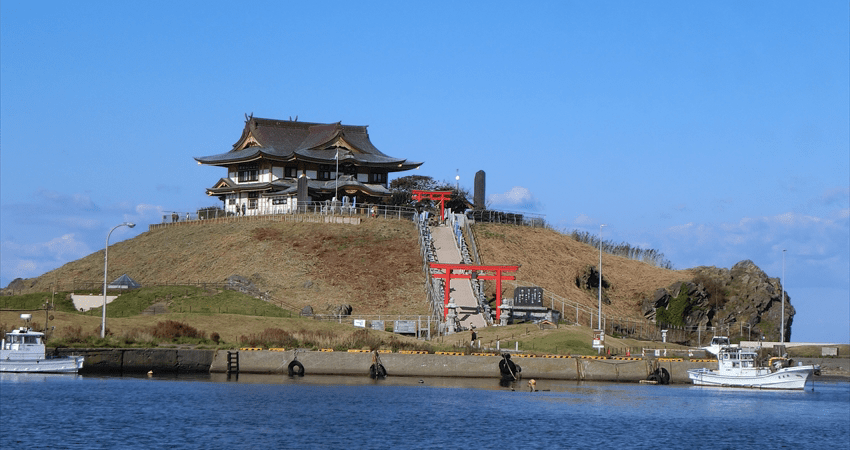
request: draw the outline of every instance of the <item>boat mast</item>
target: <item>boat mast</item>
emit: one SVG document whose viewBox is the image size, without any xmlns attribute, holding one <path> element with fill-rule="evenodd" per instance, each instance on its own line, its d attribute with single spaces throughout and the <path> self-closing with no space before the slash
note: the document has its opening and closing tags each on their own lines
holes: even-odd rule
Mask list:
<svg viewBox="0 0 850 450">
<path fill-rule="evenodd" d="M 782 279 L 780 283 L 782 288 L 781 301 L 781 318 L 780 341 L 780 345 L 784 345 L 785 342 L 784 337 L 784 312 L 785 296 L 784 292 L 785 272 L 785 257 L 786 249 L 783 249 L 783 255 L 782 262 L 783 260 L 782 269 Z"/>
</svg>

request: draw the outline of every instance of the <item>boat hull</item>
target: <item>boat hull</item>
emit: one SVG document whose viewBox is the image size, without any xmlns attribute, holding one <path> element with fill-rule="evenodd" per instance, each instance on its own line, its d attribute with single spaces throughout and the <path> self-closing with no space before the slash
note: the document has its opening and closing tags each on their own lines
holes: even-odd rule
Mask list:
<svg viewBox="0 0 850 450">
<path fill-rule="evenodd" d="M 42 359 L 24 359 L 20 360 L 10 359 L 6 359 L 0 360 L 0 372 L 25 373 L 76 373 L 82 368 L 84 360 L 84 356 L 73 356 L 69 357 Z"/>
<path fill-rule="evenodd" d="M 705 369 L 688 369 L 688 375 L 694 385 L 703 386 L 738 387 L 744 388 L 765 389 L 803 390 L 817 367 L 811 366 L 798 366 L 779 369 L 774 372 L 750 375 L 742 374 L 723 374 L 713 370 Z"/>
</svg>

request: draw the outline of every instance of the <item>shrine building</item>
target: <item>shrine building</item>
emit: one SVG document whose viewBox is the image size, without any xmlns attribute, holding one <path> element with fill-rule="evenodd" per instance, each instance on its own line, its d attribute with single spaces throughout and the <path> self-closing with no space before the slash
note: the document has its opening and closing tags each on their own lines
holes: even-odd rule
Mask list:
<svg viewBox="0 0 850 450">
<path fill-rule="evenodd" d="M 217 197 L 224 202 L 224 209 L 229 213 L 250 215 L 272 213 L 286 213 L 295 211 L 299 200 L 299 178 L 301 186 L 300 202 L 319 202 L 336 198 L 357 203 L 377 203 L 391 195 L 388 186 L 388 174 L 418 168 L 422 163 L 388 156 L 376 148 L 370 140 L 366 126 L 343 125 L 339 122 L 327 124 L 257 118 L 248 115 L 240 138 L 227 153 L 195 158 L 198 164 L 225 167 L 228 175 L 206 189 L 207 195 Z"/>
</svg>

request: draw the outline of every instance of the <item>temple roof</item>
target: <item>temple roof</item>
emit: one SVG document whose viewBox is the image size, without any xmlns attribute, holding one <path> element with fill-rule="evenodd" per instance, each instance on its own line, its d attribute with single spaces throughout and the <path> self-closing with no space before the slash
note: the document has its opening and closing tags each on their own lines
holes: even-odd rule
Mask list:
<svg viewBox="0 0 850 450">
<path fill-rule="evenodd" d="M 281 161 L 304 161 L 322 164 L 336 163 L 339 150 L 339 161 L 374 167 L 380 167 L 392 172 L 417 168 L 423 162 L 415 162 L 389 156 L 381 152 L 371 143 L 366 126 L 343 125 L 339 123 L 323 124 L 285 120 L 265 119 L 246 116 L 245 127 L 240 138 L 229 152 L 214 155 L 194 158 L 201 164 L 224 166 L 252 161 L 262 158 Z"/>
</svg>

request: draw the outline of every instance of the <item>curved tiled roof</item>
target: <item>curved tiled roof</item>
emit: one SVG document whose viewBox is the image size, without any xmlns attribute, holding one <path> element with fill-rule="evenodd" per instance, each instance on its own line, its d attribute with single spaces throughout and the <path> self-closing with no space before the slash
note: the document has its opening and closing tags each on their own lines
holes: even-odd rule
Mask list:
<svg viewBox="0 0 850 450">
<path fill-rule="evenodd" d="M 279 160 L 304 159 L 319 163 L 330 163 L 336 161 L 336 149 L 332 146 L 340 137 L 357 151 L 348 151 L 341 156 L 340 161 L 349 161 L 359 165 L 382 166 L 392 171 L 408 170 L 417 167 L 423 163 L 389 156 L 381 152 L 371 143 L 366 126 L 343 125 L 339 123 L 324 124 L 248 117 L 242 135 L 231 151 L 220 154 L 195 158 L 200 164 L 223 165 L 249 161 L 261 157 Z"/>
</svg>

